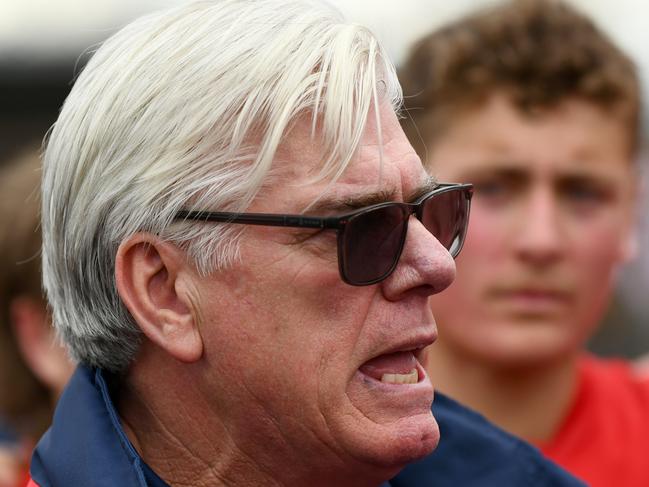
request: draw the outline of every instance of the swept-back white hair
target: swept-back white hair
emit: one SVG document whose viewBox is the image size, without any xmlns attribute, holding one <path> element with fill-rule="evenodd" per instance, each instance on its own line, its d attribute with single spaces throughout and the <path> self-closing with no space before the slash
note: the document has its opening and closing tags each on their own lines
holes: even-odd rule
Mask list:
<svg viewBox="0 0 649 487">
<path fill-rule="evenodd" d="M 336 9 L 312 0 L 207 0 L 194 2 L 139 19 L 115 34 L 96 52 L 76 82 L 50 134 L 44 158 L 42 227 L 44 286 L 52 308 L 54 323 L 75 359 L 110 370 L 125 370 L 137 351 L 142 334 L 117 294 L 114 265 L 117 248 L 124 239 L 138 231 L 151 232 L 185 247 L 202 273 L 216 272 L 237 257 L 237 230 L 234 225 L 205 225 L 173 222 L 175 213 L 182 208 L 244 211 L 266 180 L 279 142 L 299 115 L 312 116 L 313 132 L 326 141 L 320 177 L 333 179 L 343 171 L 353 156 L 371 107 L 378 105 L 377 91 L 397 108 L 402 95 L 393 69 L 373 35 L 363 27 L 345 23 Z"/>
</svg>

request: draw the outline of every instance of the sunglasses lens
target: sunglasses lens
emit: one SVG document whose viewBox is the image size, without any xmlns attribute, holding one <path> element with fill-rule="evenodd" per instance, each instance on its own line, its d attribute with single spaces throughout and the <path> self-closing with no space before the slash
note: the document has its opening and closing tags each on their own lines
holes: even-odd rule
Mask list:
<svg viewBox="0 0 649 487">
<path fill-rule="evenodd" d="M 423 224 L 438 240 L 450 253 L 454 258 L 458 255 L 462 247 L 465 237 L 467 227 L 470 201 L 464 189 L 457 189 L 437 194 L 427 200 L 423 206 L 421 220 Z"/>
<path fill-rule="evenodd" d="M 359 214 L 349 220 L 342 236 L 342 269 L 345 277 L 350 284 L 361 285 L 379 281 L 391 272 L 396 264 L 406 234 L 408 213 L 404 207 L 397 205 L 388 205 Z"/>
</svg>

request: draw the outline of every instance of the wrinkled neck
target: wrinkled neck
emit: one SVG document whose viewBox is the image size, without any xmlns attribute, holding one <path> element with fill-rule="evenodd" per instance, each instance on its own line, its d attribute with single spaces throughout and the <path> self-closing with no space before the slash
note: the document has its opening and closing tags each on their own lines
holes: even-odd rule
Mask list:
<svg viewBox="0 0 649 487">
<path fill-rule="evenodd" d="M 251 409 L 249 425 L 229 424 L 201 387 L 193 381 L 196 375 L 191 370 L 183 377 L 174 376 L 173 367 L 158 366 L 153 374 L 140 369 L 146 368 L 139 363 L 131 370 L 129 378 L 120 385 L 113 398 L 120 416 L 121 423 L 129 439 L 146 464 L 171 486 L 213 487 L 226 486 L 253 486 L 286 487 L 298 485 L 307 485 L 315 487 L 341 486 L 376 487 L 384 481 L 375 465 L 359 468 L 332 455 L 332 462 L 324 462 L 322 452 L 297 451 L 283 435 L 276 424 L 261 409 L 255 410 L 252 404 L 244 406 Z"/>
</svg>

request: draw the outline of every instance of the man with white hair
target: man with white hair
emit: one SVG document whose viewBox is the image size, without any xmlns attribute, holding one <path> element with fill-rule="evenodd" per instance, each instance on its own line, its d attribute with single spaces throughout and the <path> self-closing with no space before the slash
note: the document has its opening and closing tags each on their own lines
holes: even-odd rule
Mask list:
<svg viewBox="0 0 649 487">
<path fill-rule="evenodd" d="M 438 443 L 439 431 L 430 409 L 434 391 L 422 365 L 423 351 L 437 336 L 427 297 L 446 288 L 454 279 L 455 260 L 464 239 L 471 194 L 470 184 L 440 184 L 429 178 L 399 126 L 395 112 L 401 97 L 394 71 L 374 37 L 363 27 L 345 24 L 335 11 L 312 1 L 198 1 L 138 20 L 109 39 L 96 53 L 78 79 L 50 135 L 43 168 L 43 279 L 57 330 L 80 365 L 58 405 L 52 427 L 37 446 L 31 463 L 32 486 L 135 485 L 195 485 L 377 486 L 394 476 L 404 465 L 428 455 Z"/>
</svg>

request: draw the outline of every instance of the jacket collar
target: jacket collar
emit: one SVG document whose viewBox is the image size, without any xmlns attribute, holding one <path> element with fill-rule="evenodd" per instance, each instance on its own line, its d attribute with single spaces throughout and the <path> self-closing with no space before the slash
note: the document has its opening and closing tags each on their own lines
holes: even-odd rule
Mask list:
<svg viewBox="0 0 649 487">
<path fill-rule="evenodd" d="M 55 411 L 52 425 L 37 445 L 32 457 L 30 472 L 33 479 L 41 487 L 74 486 L 80 485 L 138 487 L 154 486 L 168 487 L 142 460 L 128 439 L 120 423 L 118 415 L 110 397 L 108 385 L 101 370 L 79 366 L 62 395 Z"/>
</svg>

